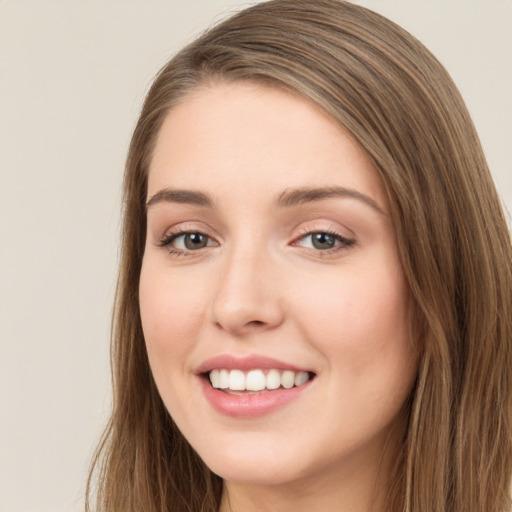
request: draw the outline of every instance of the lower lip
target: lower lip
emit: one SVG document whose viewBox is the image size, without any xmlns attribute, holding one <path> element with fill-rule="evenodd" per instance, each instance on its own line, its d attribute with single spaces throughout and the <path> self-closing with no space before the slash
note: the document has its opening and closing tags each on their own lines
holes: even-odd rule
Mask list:
<svg viewBox="0 0 512 512">
<path fill-rule="evenodd" d="M 279 389 L 264 392 L 260 394 L 242 395 L 235 395 L 213 388 L 206 378 L 200 377 L 202 388 L 207 399 L 216 411 L 227 416 L 242 418 L 251 418 L 265 415 L 270 413 L 277 409 L 282 407 L 299 398 L 304 391 L 308 388 L 312 380 L 300 386 L 287 389 Z"/>
</svg>

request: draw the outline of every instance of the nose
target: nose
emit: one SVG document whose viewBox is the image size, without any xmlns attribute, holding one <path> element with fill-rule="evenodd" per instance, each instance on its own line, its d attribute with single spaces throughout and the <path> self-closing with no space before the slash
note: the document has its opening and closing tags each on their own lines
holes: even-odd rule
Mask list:
<svg viewBox="0 0 512 512">
<path fill-rule="evenodd" d="M 223 262 L 223 267 L 218 276 L 217 285 L 213 300 L 212 311 L 213 322 L 218 327 L 234 335 L 239 336 L 253 332 L 264 331 L 275 328 L 281 324 L 284 318 L 282 292 L 279 288 L 279 279 L 277 267 L 272 264 L 271 258 L 263 256 L 261 251 L 248 249 L 235 252 Z"/>
</svg>

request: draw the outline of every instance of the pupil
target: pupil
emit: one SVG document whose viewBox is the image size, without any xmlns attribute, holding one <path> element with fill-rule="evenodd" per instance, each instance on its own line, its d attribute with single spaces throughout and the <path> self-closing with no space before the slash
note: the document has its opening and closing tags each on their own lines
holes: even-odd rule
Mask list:
<svg viewBox="0 0 512 512">
<path fill-rule="evenodd" d="M 200 233 L 191 233 L 186 235 L 184 240 L 184 244 L 186 248 L 191 250 L 198 249 L 205 247 L 207 243 L 206 237 Z"/>
<path fill-rule="evenodd" d="M 329 249 L 335 246 L 335 242 L 334 238 L 330 235 L 326 233 L 316 233 L 312 235 L 312 240 L 313 246 L 317 249 Z"/>
</svg>

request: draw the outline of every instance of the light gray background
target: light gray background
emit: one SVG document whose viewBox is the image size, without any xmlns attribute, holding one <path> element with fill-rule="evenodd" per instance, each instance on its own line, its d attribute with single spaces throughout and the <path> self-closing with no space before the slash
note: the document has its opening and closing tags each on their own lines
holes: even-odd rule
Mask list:
<svg viewBox="0 0 512 512">
<path fill-rule="evenodd" d="M 74 512 L 82 509 L 84 484 L 91 453 L 107 416 L 110 400 L 108 343 L 111 306 L 115 285 L 119 223 L 119 195 L 125 150 L 149 81 L 168 57 L 203 28 L 248 2 L 229 0 L 88 0 L 0 0 L 0 493 L 0 512 Z M 362 4 L 391 17 L 423 41 L 445 64 L 463 93 L 479 131 L 501 195 L 510 210 L 512 206 L 512 0 L 360 0 Z"/>
</svg>

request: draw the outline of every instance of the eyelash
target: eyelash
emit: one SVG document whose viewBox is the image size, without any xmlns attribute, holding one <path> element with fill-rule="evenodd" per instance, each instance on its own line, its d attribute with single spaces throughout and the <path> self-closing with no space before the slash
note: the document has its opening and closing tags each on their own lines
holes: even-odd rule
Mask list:
<svg viewBox="0 0 512 512">
<path fill-rule="evenodd" d="M 355 244 L 355 240 L 347 238 L 334 230 L 328 229 L 313 230 L 309 229 L 306 230 L 292 242 L 292 245 L 298 245 L 299 242 L 304 240 L 308 237 L 319 234 L 328 236 L 333 238 L 338 244 L 331 248 L 323 250 L 314 248 L 306 248 L 304 249 L 312 251 L 317 255 L 323 257 L 335 254 L 340 251 L 346 250 Z"/>
<path fill-rule="evenodd" d="M 196 234 L 201 235 L 205 237 L 210 240 L 215 240 L 205 233 L 201 231 L 195 230 L 187 230 L 183 229 L 166 235 L 159 241 L 158 241 L 156 245 L 162 248 L 166 248 L 168 252 L 174 256 L 187 256 L 199 251 L 199 249 L 194 250 L 178 249 L 171 245 L 174 241 L 182 236 Z"/>
<path fill-rule="evenodd" d="M 320 230 L 306 230 L 289 245 L 295 246 L 299 245 L 299 242 L 304 240 L 308 237 L 318 234 L 327 235 L 331 237 L 339 244 L 331 248 L 323 250 L 314 248 L 310 248 L 304 247 L 304 249 L 314 252 L 316 255 L 327 256 L 349 248 L 355 244 L 355 240 L 344 237 L 339 233 L 333 230 L 325 229 Z M 169 233 L 156 243 L 157 247 L 166 248 L 168 252 L 174 256 L 188 256 L 200 251 L 200 249 L 192 250 L 177 249 L 170 244 L 182 236 L 195 234 L 203 236 L 210 240 L 216 241 L 204 232 L 196 230 L 180 230 L 173 233 Z"/>
</svg>

